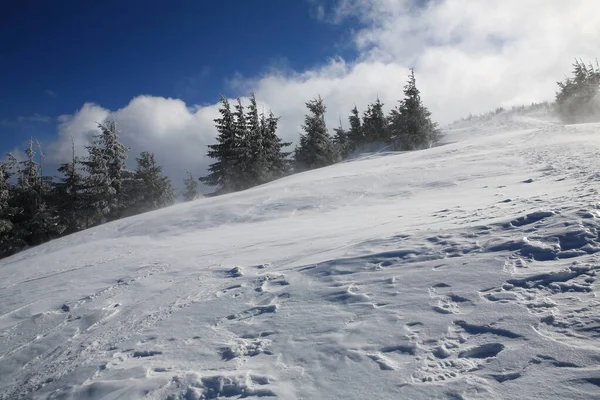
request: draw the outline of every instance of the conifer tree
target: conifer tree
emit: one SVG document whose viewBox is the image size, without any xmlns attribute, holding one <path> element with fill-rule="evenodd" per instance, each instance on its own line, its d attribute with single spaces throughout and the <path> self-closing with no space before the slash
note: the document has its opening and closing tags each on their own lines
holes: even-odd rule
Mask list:
<svg viewBox="0 0 600 400">
<path fill-rule="evenodd" d="M 84 179 L 79 170 L 81 162 L 75 154 L 75 147 L 72 141 L 72 156 L 71 161 L 60 165 L 58 170 L 62 175 L 58 182 L 54 182 L 53 199 L 59 215 L 60 223 L 64 228 L 66 235 L 80 230 L 86 227 L 85 214 L 85 195 L 84 191 L 85 187 L 84 183 Z"/>
<path fill-rule="evenodd" d="M 349 122 L 350 128 L 348 132 L 349 148 L 350 152 L 355 150 L 362 146 L 365 142 L 365 139 L 361 119 L 356 105 L 351 111 L 351 115 L 349 117 Z"/>
<path fill-rule="evenodd" d="M 270 110 L 267 116 L 264 112 L 259 114 L 256 99 L 253 92 L 250 97 L 246 120 L 247 135 L 246 146 L 250 152 L 250 157 L 247 159 L 248 165 L 246 172 L 248 187 L 263 184 L 284 175 L 288 172 L 289 166 L 287 159 L 290 153 L 283 152 L 283 147 L 289 146 L 291 143 L 284 143 L 276 134 L 279 119 Z"/>
<path fill-rule="evenodd" d="M 238 96 L 234 114 L 234 124 L 235 134 L 237 141 L 236 157 L 234 159 L 235 174 L 234 183 L 234 191 L 243 190 L 253 186 L 253 164 L 256 157 L 255 150 L 252 144 L 253 138 L 249 130 L 247 118 L 244 107 Z"/>
<path fill-rule="evenodd" d="M 259 114 L 255 95 L 253 92 L 250 97 L 250 103 L 248 107 L 247 118 L 247 125 L 248 133 L 247 140 L 251 153 L 249 173 L 248 180 L 251 186 L 260 185 L 283 176 L 288 173 L 289 165 L 287 158 L 290 153 L 284 152 L 283 148 L 292 144 L 282 142 L 282 139 L 278 137 L 276 132 L 279 120 L 270 110 L 266 116 L 264 112 Z"/>
<path fill-rule="evenodd" d="M 217 144 L 209 145 L 208 157 L 217 160 L 209 166 L 209 174 L 198 179 L 207 185 L 216 187 L 215 194 L 221 194 L 235 191 L 238 185 L 237 181 L 241 175 L 239 164 L 239 150 L 241 146 L 240 139 L 237 133 L 238 128 L 228 100 L 224 97 L 221 98 L 220 118 L 215 119 L 215 125 L 219 134 L 217 137 Z"/>
<path fill-rule="evenodd" d="M 14 193 L 10 183 L 9 184 L 10 174 L 10 165 L 6 162 L 0 162 L 0 258 L 10 255 L 15 251 L 14 229 L 13 220 L 15 213 L 13 207 L 11 207 L 11 197 Z"/>
<path fill-rule="evenodd" d="M 339 156 L 340 160 L 343 160 L 347 158 L 351 150 L 349 138 L 349 133 L 344 130 L 342 125 L 341 118 L 340 123 L 338 128 L 334 129 L 335 135 L 334 133 L 333 141 L 336 147 L 336 151 Z"/>
<path fill-rule="evenodd" d="M 405 98 L 400 103 L 396 109 L 392 110 L 389 117 L 390 141 L 396 149 L 405 150 L 412 150 L 423 149 L 431 146 L 437 142 L 441 136 L 441 132 L 436 123 L 432 122 L 430 118 L 431 113 L 423 104 L 420 97 L 420 93 L 416 86 L 416 82 L 414 74 L 414 70 L 411 69 L 408 82 L 404 89 Z"/>
<path fill-rule="evenodd" d="M 588 122 L 600 120 L 600 67 L 597 62 L 595 67 L 591 63 L 586 66 L 581 60 L 576 60 L 573 66 L 572 77 L 562 82 L 558 82 L 559 90 L 556 94 L 556 99 L 557 111 L 562 120 L 566 123 Z"/>
<path fill-rule="evenodd" d="M 383 102 L 382 104 L 378 97 L 376 101 L 368 106 L 367 110 L 363 115 L 363 119 L 362 128 L 364 140 L 369 143 L 376 143 L 374 142 L 384 143 L 388 141 L 388 133 L 386 117 L 383 112 Z"/>
<path fill-rule="evenodd" d="M 127 170 L 125 162 L 127 158 L 127 148 L 120 143 L 116 122 L 108 119 L 104 124 L 97 124 L 101 132 L 96 135 L 92 145 L 86 147 L 89 155 L 86 160 L 82 162 L 88 174 L 86 178 L 86 193 L 87 207 L 94 222 L 102 222 L 121 218 L 123 212 L 127 207 L 126 181 L 131 178 L 131 173 Z"/>
<path fill-rule="evenodd" d="M 267 165 L 267 173 L 262 182 L 263 183 L 283 177 L 289 173 L 290 163 L 288 158 L 291 153 L 283 150 L 286 147 L 290 146 L 292 142 L 283 142 L 276 132 L 278 127 L 279 117 L 275 117 L 270 110 L 267 116 L 261 114 L 261 126 L 263 149 Z"/>
<path fill-rule="evenodd" d="M 331 137 L 327 131 L 325 120 L 326 107 L 319 95 L 319 97 L 308 102 L 305 104 L 311 114 L 305 116 L 305 122 L 302 128 L 305 132 L 300 139 L 300 145 L 295 148 L 295 161 L 297 170 L 305 170 L 323 167 L 334 163 L 337 157 Z"/>
<path fill-rule="evenodd" d="M 172 205 L 175 200 L 175 193 L 172 187 L 170 179 L 162 174 L 162 166 L 157 165 L 154 154 L 143 151 L 136 160 L 137 165 L 133 175 L 133 185 L 130 196 L 129 207 L 127 211 L 127 215 L 133 215 L 161 208 Z"/>
<path fill-rule="evenodd" d="M 245 143 L 242 147 L 245 155 L 243 160 L 244 168 L 244 180 L 246 188 L 266 182 L 268 179 L 269 167 L 265 152 L 264 143 L 263 143 L 265 134 L 263 125 L 259 116 L 256 99 L 253 92 L 250 97 L 250 103 L 246 114 L 245 121 L 246 136 L 241 140 Z"/>
<path fill-rule="evenodd" d="M 188 171 L 185 179 L 184 180 L 185 192 L 184 190 L 183 195 L 184 201 L 191 201 L 196 199 L 199 195 L 198 185 L 198 181 L 194 178 L 190 172 Z"/>
<path fill-rule="evenodd" d="M 19 208 L 13 219 L 14 233 L 18 241 L 29 245 L 37 245 L 58 236 L 62 231 L 56 214 L 48 203 L 49 189 L 47 182 L 40 174 L 40 165 L 35 159 L 33 140 L 29 140 L 29 145 L 25 151 L 26 159 L 19 162 L 19 173 L 16 186 L 12 198 L 14 202 L 13 207 Z"/>
</svg>

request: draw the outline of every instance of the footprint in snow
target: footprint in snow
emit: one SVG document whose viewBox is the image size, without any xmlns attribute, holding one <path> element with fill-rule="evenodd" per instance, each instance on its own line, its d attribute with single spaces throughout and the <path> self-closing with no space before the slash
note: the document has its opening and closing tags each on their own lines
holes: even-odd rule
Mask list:
<svg viewBox="0 0 600 400">
<path fill-rule="evenodd" d="M 260 293 L 267 292 L 276 292 L 281 290 L 290 285 L 289 281 L 285 277 L 284 275 L 270 275 L 269 274 L 259 277 L 255 291 Z"/>
<path fill-rule="evenodd" d="M 447 288 L 451 286 L 444 283 L 439 283 L 430 288 L 429 289 L 429 295 L 431 299 L 431 306 L 434 311 L 443 314 L 460 314 L 461 312 L 459 305 L 473 305 L 470 300 L 462 296 L 455 294 L 447 289 Z"/>
<path fill-rule="evenodd" d="M 428 353 L 423 359 L 423 363 L 412 376 L 414 383 L 429 383 L 443 381 L 458 378 L 470 372 L 481 370 L 489 363 L 496 359 L 501 352 L 505 349 L 505 345 L 499 342 L 491 342 L 468 345 L 474 338 L 480 335 L 493 335 L 507 339 L 520 339 L 521 335 L 505 329 L 488 326 L 472 324 L 462 321 L 457 321 L 448 327 L 447 333 L 440 339 L 432 343 L 422 341 L 419 337 L 419 332 L 415 331 L 414 341 L 416 340 L 420 349 L 424 349 Z M 499 377 L 498 379 L 507 379 L 511 377 Z"/>
<path fill-rule="evenodd" d="M 237 266 L 225 272 L 230 277 L 236 278 L 239 277 L 243 276 L 243 271 L 241 267 Z"/>
</svg>

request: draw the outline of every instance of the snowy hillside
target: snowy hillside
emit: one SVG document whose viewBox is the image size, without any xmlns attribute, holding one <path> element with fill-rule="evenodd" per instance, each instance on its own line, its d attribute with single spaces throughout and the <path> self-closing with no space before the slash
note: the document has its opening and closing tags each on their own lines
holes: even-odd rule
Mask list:
<svg viewBox="0 0 600 400">
<path fill-rule="evenodd" d="M 424 151 L 373 156 L 294 176 L 243 192 L 189 203 L 113 223 L 57 240 L 0 261 L 0 398 L 101 399 L 214 399 L 271 397 L 285 399 L 600 399 L 600 305 L 597 276 L 600 269 L 600 124 L 566 126 L 529 117 L 512 117 L 483 124 L 464 123 L 447 131 L 446 145 Z"/>
</svg>

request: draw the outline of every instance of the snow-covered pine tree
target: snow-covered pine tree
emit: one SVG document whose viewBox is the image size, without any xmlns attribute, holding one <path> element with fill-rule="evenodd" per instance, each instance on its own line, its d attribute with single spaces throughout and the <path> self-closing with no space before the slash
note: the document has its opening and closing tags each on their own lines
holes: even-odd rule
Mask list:
<svg viewBox="0 0 600 400">
<path fill-rule="evenodd" d="M 437 124 L 430 119 L 431 113 L 423 104 L 420 96 L 420 92 L 417 88 L 415 79 L 414 70 L 411 69 L 408 82 L 404 89 L 405 98 L 400 103 L 396 109 L 392 110 L 389 117 L 389 126 L 390 132 L 389 141 L 393 144 L 394 148 L 401 150 L 416 150 L 430 147 L 438 141 L 441 137 L 441 132 Z"/>
<path fill-rule="evenodd" d="M 256 156 L 251 142 L 254 138 L 252 137 L 247 124 L 247 117 L 244 107 L 240 98 L 238 96 L 234 114 L 234 123 L 235 135 L 237 139 L 236 157 L 234 163 L 236 174 L 234 181 L 234 191 L 244 190 L 253 186 L 253 166 Z"/>
<path fill-rule="evenodd" d="M 10 176 L 5 162 L 0 162 L 0 234 L 5 231 L 8 231 L 10 223 L 7 215 L 9 198 L 10 200 L 9 181 Z"/>
<path fill-rule="evenodd" d="M 591 63 L 587 66 L 580 60 L 575 60 L 572 73 L 573 77 L 565 79 L 563 82 L 558 82 L 559 89 L 556 95 L 556 100 L 557 112 L 561 118 L 566 123 L 588 122 L 600 120 L 600 67 L 597 62 L 595 67 Z"/>
<path fill-rule="evenodd" d="M 217 160 L 209 166 L 209 175 L 199 178 L 199 180 L 209 186 L 216 186 L 215 194 L 222 194 L 232 192 L 237 190 L 237 181 L 240 177 L 239 158 L 240 139 L 238 136 L 234 117 L 230 105 L 226 97 L 221 98 L 220 118 L 215 119 L 215 126 L 219 134 L 217 137 L 217 144 L 209 145 L 208 157 Z"/>
<path fill-rule="evenodd" d="M 30 139 L 28 143 L 28 147 L 25 149 L 26 159 L 19 162 L 20 167 L 19 169 L 20 173 L 17 180 L 20 187 L 26 189 L 30 189 L 37 188 L 40 183 L 39 164 L 36 162 L 35 157 L 36 154 L 34 150 L 33 143 L 33 139 Z"/>
<path fill-rule="evenodd" d="M 340 160 L 343 160 L 347 158 L 351 150 L 349 138 L 349 134 L 343 128 L 341 119 L 340 118 L 339 127 L 334 129 L 335 135 L 334 133 L 333 142 L 336 147 L 336 151 L 338 155 Z"/>
<path fill-rule="evenodd" d="M 103 155 L 102 144 L 97 138 L 91 146 L 87 146 L 88 155 L 82 162 L 83 168 L 87 174 L 84 180 L 84 211 L 85 227 L 87 228 L 106 221 L 107 217 L 111 210 L 110 205 L 115 195 L 114 189 L 111 187 L 111 183 L 108 172 L 107 163 Z"/>
<path fill-rule="evenodd" d="M 300 143 L 295 150 L 295 166 L 296 170 L 306 170 L 323 167 L 334 163 L 337 157 L 331 137 L 327 131 L 325 120 L 326 107 L 320 96 L 310 101 L 305 104 L 311 114 L 305 116 L 305 122 L 302 128 L 305 132 L 300 139 Z"/>
<path fill-rule="evenodd" d="M 133 180 L 132 195 L 129 207 L 127 211 L 127 215 L 133 215 L 169 206 L 173 204 L 176 196 L 169 178 L 163 175 L 162 170 L 162 166 L 157 165 L 154 154 L 144 151 L 140 155 L 136 160 L 137 166 L 133 173 Z"/>
<path fill-rule="evenodd" d="M 362 126 L 365 139 L 368 143 L 384 143 L 388 142 L 388 136 L 387 121 L 383 111 L 383 104 L 378 97 L 375 102 L 369 105 L 366 112 L 363 115 L 363 121 Z"/>
<path fill-rule="evenodd" d="M 192 201 L 199 197 L 198 182 L 188 170 L 184 179 L 184 183 L 185 189 L 183 195 L 184 201 Z"/>
<path fill-rule="evenodd" d="M 266 117 L 263 113 L 260 120 L 262 139 L 262 147 L 267 166 L 267 173 L 264 177 L 263 183 L 280 178 L 288 174 L 290 169 L 290 162 L 289 160 L 290 152 L 285 152 L 283 148 L 290 146 L 292 142 L 283 142 L 281 138 L 277 135 L 277 130 L 279 117 L 275 117 L 271 110 Z"/>
<path fill-rule="evenodd" d="M 15 214 L 14 209 L 10 204 L 11 202 L 11 197 L 14 193 L 14 189 L 9 182 L 11 174 L 10 171 L 10 165 L 6 162 L 0 162 L 0 259 L 11 254 L 15 251 L 15 243 L 13 219 Z"/>
<path fill-rule="evenodd" d="M 26 159 L 19 162 L 19 173 L 14 193 L 11 199 L 13 202 L 12 207 L 19 209 L 13 219 L 15 236 L 18 240 L 28 245 L 37 245 L 58 236 L 62 232 L 55 210 L 48 204 L 49 192 L 47 181 L 40 173 L 40 164 L 35 160 L 34 141 L 30 139 L 28 147 L 25 151 Z"/>
<path fill-rule="evenodd" d="M 86 160 L 82 162 L 88 174 L 86 178 L 86 193 L 87 207 L 92 224 L 121 218 L 122 213 L 127 206 L 126 182 L 131 176 L 131 172 L 127 170 L 125 162 L 127 158 L 127 148 L 119 142 L 118 130 L 114 120 L 110 119 L 99 125 L 100 133 L 96 135 L 91 146 L 87 146 L 88 156 Z"/>
<path fill-rule="evenodd" d="M 365 139 L 361 119 L 356 105 L 351 111 L 351 115 L 348 117 L 350 128 L 348 132 L 349 148 L 350 152 L 354 151 L 359 148 L 365 143 Z"/>
<path fill-rule="evenodd" d="M 86 228 L 85 213 L 85 206 L 84 179 L 79 170 L 81 164 L 79 159 L 75 154 L 75 147 L 72 141 L 72 156 L 71 161 L 60 165 L 58 169 L 62 176 L 53 186 L 53 203 L 56 207 L 58 213 L 61 226 L 63 226 L 67 235 L 80 230 Z"/>
<path fill-rule="evenodd" d="M 263 141 L 265 136 L 263 127 L 259 115 L 255 95 L 253 92 L 250 96 L 250 103 L 247 109 L 245 120 L 246 135 L 244 139 L 243 151 L 245 152 L 244 161 L 244 180 L 247 187 L 258 185 L 268 181 L 269 167 L 266 157 L 264 145 Z"/>
</svg>

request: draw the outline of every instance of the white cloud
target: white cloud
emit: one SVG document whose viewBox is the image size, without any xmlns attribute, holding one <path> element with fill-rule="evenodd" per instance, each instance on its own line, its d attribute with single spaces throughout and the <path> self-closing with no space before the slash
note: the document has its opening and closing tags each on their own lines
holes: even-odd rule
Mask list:
<svg viewBox="0 0 600 400">
<path fill-rule="evenodd" d="M 109 111 L 93 103 L 85 103 L 82 108 L 72 115 L 63 115 L 58 118 L 59 123 L 58 130 L 58 139 L 54 142 L 50 144 L 48 153 L 50 162 L 59 163 L 65 161 L 70 160 L 72 153 L 72 142 L 75 144 L 76 154 L 80 156 L 85 154 L 84 146 L 90 145 L 93 137 L 97 132 L 97 124 L 104 121 L 109 115 Z"/>
<path fill-rule="evenodd" d="M 320 66 L 306 71 L 272 68 L 262 77 L 233 76 L 228 82 L 238 93 L 246 94 L 253 89 L 264 108 L 271 108 L 281 118 L 279 134 L 287 140 L 296 141 L 305 110 L 304 103 L 319 94 L 325 99 L 329 111 L 328 122 L 332 129 L 340 117 L 346 126 L 348 112 L 355 104 L 362 110 L 378 96 L 390 108 L 400 99 L 409 67 L 416 67 L 417 82 L 426 104 L 440 123 L 447 123 L 464 115 L 486 111 L 498 107 L 553 99 L 556 84 L 569 70 L 575 56 L 592 61 L 597 55 L 597 45 L 600 41 L 600 3 L 595 0 L 505 0 L 501 1 L 453 0 L 420 1 L 423 6 L 408 0 L 341 0 L 333 11 L 315 0 L 308 5 L 315 8 L 315 16 L 321 20 L 342 22 L 349 18 L 357 20 L 361 27 L 353 32 L 352 40 L 361 55 L 355 60 L 345 60 L 334 55 Z M 205 173 L 209 160 L 205 159 L 206 145 L 214 141 L 213 119 L 217 114 L 217 105 L 203 106 L 186 105 L 182 100 L 139 95 L 122 109 L 112 111 L 119 124 L 124 142 L 132 148 L 132 155 L 144 150 L 153 151 L 177 184 L 189 169 L 196 175 Z M 61 118 L 58 143 L 54 144 L 59 158 L 70 154 L 70 136 L 83 145 L 87 143 L 96 123 L 112 112 L 97 105 L 86 104 L 75 114 Z"/>
<path fill-rule="evenodd" d="M 439 121 L 448 122 L 469 112 L 480 112 L 502 105 L 510 105 L 552 99 L 556 88 L 555 83 L 569 70 L 575 56 L 592 61 L 597 55 L 597 44 L 600 39 L 600 3 L 594 0 L 578 0 L 567 2 L 560 0 L 505 0 L 501 1 L 453 0 L 429 1 L 422 7 L 416 7 L 415 2 L 406 0 L 345 0 L 340 2 L 335 14 L 338 20 L 350 17 L 358 18 L 366 26 L 355 34 L 354 41 L 364 60 L 384 60 L 391 63 L 416 67 L 417 81 L 427 103 Z"/>
<path fill-rule="evenodd" d="M 53 156 L 49 161 L 55 163 L 71 158 L 71 138 L 75 142 L 77 155 L 85 155 L 84 147 L 91 144 L 94 135 L 98 133 L 97 123 L 103 121 L 109 116 L 117 121 L 122 143 L 131 148 L 129 164 L 133 167 L 135 157 L 142 151 L 154 152 L 158 162 L 164 166 L 165 173 L 174 179 L 174 185 L 180 186 L 179 180 L 184 176 L 186 169 L 197 175 L 205 171 L 209 161 L 205 156 L 207 145 L 214 141 L 213 120 L 217 115 L 217 106 L 188 108 L 184 102 L 178 99 L 149 96 L 138 96 L 123 108 L 112 112 L 98 105 L 87 103 L 79 110 L 72 115 L 60 116 L 59 137 L 51 146 L 48 153 Z"/>
</svg>

